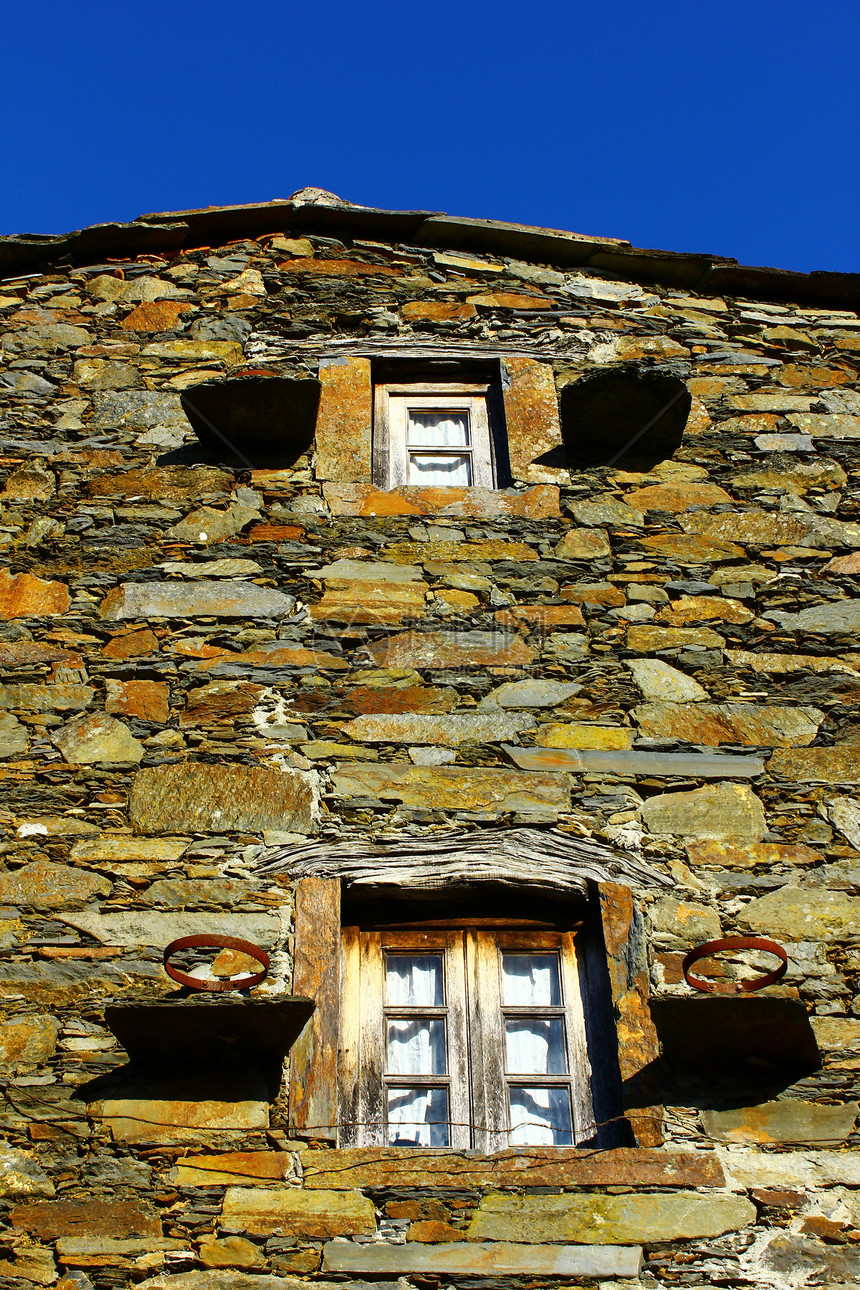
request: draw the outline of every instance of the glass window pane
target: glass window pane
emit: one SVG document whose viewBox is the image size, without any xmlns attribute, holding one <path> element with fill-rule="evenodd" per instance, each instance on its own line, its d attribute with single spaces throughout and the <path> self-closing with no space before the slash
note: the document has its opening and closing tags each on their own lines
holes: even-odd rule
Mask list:
<svg viewBox="0 0 860 1290">
<path fill-rule="evenodd" d="M 559 1006 L 561 1002 L 558 955 L 552 954 L 502 953 L 503 1004 L 526 1006 Z"/>
<path fill-rule="evenodd" d="M 446 1074 L 445 1024 L 443 1019 L 410 1018 L 406 1019 L 388 1018 L 387 1069 L 389 1074 Z"/>
<path fill-rule="evenodd" d="M 469 422 L 469 414 L 465 411 L 420 412 L 410 409 L 408 414 L 407 435 L 407 444 L 411 447 L 451 447 L 466 446 L 470 445 Z"/>
<path fill-rule="evenodd" d="M 564 1040 L 564 1026 L 561 1018 L 517 1018 L 506 1018 L 505 1027 L 506 1053 L 506 1070 L 510 1073 L 563 1074 L 568 1072 Z"/>
<path fill-rule="evenodd" d="M 444 1006 L 443 966 L 441 954 L 386 954 L 386 1001 L 388 1005 L 407 1006 Z"/>
<path fill-rule="evenodd" d="M 447 1090 L 443 1088 L 432 1089 L 420 1088 L 389 1088 L 388 1093 L 388 1139 L 390 1144 L 408 1145 L 428 1147 L 444 1147 L 450 1145 L 448 1098 Z"/>
<path fill-rule="evenodd" d="M 466 454 L 451 455 L 447 454 L 433 455 L 410 452 L 409 457 L 408 484 L 415 484 L 469 487 L 472 481 L 472 459 Z"/>
<path fill-rule="evenodd" d="M 573 1144 L 569 1090 L 565 1087 L 511 1087 L 510 1092 L 510 1145 L 542 1145 L 569 1146 Z"/>
</svg>

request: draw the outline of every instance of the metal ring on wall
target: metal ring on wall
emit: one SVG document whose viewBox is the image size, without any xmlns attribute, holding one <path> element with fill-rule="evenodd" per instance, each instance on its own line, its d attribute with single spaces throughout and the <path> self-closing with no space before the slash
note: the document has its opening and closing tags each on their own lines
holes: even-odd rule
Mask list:
<svg viewBox="0 0 860 1290">
<path fill-rule="evenodd" d="M 682 964 L 684 978 L 691 987 L 703 992 L 723 994 L 749 993 L 759 990 L 780 980 L 787 970 L 788 958 L 786 950 L 773 940 L 761 937 L 727 937 L 700 944 L 686 954 Z M 692 973 L 690 969 L 695 962 L 721 952 L 741 949 L 755 949 L 768 952 L 780 959 L 779 966 L 770 972 L 749 980 L 736 982 L 726 981 L 709 981 Z"/>
<path fill-rule="evenodd" d="M 196 991 L 221 992 L 249 989 L 261 983 L 267 975 L 270 965 L 270 958 L 264 950 L 255 944 L 238 938 L 213 934 L 201 934 L 181 937 L 171 942 L 164 950 L 163 963 L 166 974 L 179 984 Z M 199 947 L 212 947 L 235 950 L 255 959 L 262 965 L 262 971 L 234 979 L 206 980 L 192 976 L 172 966 L 169 961 L 173 954 L 181 950 Z"/>
</svg>

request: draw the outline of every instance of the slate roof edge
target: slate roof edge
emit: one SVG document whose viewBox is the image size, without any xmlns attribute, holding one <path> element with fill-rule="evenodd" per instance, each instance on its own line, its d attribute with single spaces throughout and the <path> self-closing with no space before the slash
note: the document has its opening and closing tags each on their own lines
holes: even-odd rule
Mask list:
<svg viewBox="0 0 860 1290">
<path fill-rule="evenodd" d="M 498 221 L 456 217 L 430 211 L 394 211 L 330 202 L 278 200 L 272 202 L 143 215 L 131 222 L 102 224 L 60 235 L 16 235 L 0 238 L 0 275 L 5 278 L 149 254 L 168 254 L 197 247 L 221 246 L 231 241 L 285 231 L 389 241 L 439 250 L 492 255 L 565 267 L 589 269 L 645 285 L 658 285 L 710 295 L 726 294 L 747 299 L 857 310 L 860 306 L 860 274 L 819 271 L 808 273 L 739 264 L 735 259 L 715 255 L 637 248 L 622 239 L 603 238 Z"/>
</svg>

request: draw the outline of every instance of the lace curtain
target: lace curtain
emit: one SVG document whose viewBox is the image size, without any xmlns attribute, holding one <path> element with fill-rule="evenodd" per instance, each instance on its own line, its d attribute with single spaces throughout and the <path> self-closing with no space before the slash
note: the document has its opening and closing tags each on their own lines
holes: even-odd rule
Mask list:
<svg viewBox="0 0 860 1290">
<path fill-rule="evenodd" d="M 422 448 L 468 447 L 470 443 L 468 412 L 423 413 L 410 410 L 408 415 L 407 446 L 409 465 L 408 484 L 462 486 L 469 486 L 472 481 L 471 457 L 470 453 L 421 453 Z"/>
</svg>

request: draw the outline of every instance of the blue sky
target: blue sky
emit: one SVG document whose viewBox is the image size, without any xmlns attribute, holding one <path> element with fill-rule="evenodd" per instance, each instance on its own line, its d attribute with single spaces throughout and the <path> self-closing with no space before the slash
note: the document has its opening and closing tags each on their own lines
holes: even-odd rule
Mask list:
<svg viewBox="0 0 860 1290">
<path fill-rule="evenodd" d="M 437 0 L 432 4 L 388 0 L 232 3 L 200 0 L 16 5 L 6 0 L 3 68 L 4 128 L 0 156 L 0 233 L 53 233 L 154 211 L 267 200 L 313 184 L 362 204 L 499 219 L 630 239 L 637 246 L 716 253 L 785 269 L 860 271 L 860 75 L 860 3 L 856 0 L 729 0 L 712 5 L 666 0 L 531 0 Z"/>
</svg>

